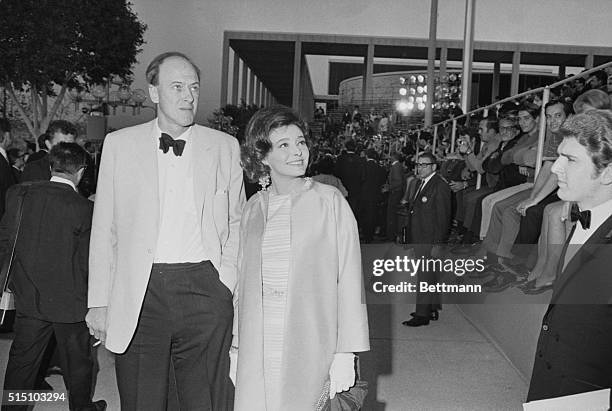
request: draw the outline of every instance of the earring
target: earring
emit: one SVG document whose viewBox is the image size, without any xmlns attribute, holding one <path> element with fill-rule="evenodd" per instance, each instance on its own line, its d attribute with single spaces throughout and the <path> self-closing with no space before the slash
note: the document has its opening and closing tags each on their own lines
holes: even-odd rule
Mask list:
<svg viewBox="0 0 612 411">
<path fill-rule="evenodd" d="M 259 178 L 258 183 L 261 187 L 262 192 L 263 191 L 267 191 L 271 183 L 269 174 L 264 174 L 266 175 L 263 175 Z"/>
</svg>

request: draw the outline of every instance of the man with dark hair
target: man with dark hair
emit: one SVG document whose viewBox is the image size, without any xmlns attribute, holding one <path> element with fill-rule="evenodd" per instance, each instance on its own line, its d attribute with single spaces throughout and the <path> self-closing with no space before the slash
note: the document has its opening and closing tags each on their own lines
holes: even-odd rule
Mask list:
<svg viewBox="0 0 612 411">
<path fill-rule="evenodd" d="M 441 253 L 441 246 L 447 241 L 451 222 L 451 191 L 446 181 L 437 174 L 437 164 L 435 156 L 427 151 L 417 158 L 417 176 L 419 180 L 414 197 L 411 199 L 409 227 L 410 238 L 408 240 L 414 247 L 415 258 L 439 257 Z M 437 320 L 440 306 L 440 299 L 438 293 L 432 292 L 420 292 L 419 283 L 435 283 L 439 273 L 420 270 L 417 274 L 417 290 L 416 311 L 410 315 L 414 317 L 407 321 L 402 322 L 403 325 L 413 327 L 428 325 L 431 319 Z"/>
<path fill-rule="evenodd" d="M 49 159 L 52 169 L 51 180 L 14 185 L 7 194 L 8 211 L 0 222 L 0 254 L 9 259 L 15 235 L 17 239 L 13 257 L 9 286 L 15 294 L 16 308 L 15 338 L 10 350 L 4 383 L 4 390 L 30 390 L 34 389 L 45 350 L 53 334 L 57 340 L 59 355 L 71 410 L 95 411 L 106 409 L 106 402 L 102 400 L 92 403 L 93 361 L 91 346 L 93 342 L 90 338 L 86 324 L 89 238 L 93 205 L 76 192 L 76 186 L 83 175 L 86 155 L 83 149 L 73 143 L 60 143 L 51 149 Z M 20 224 L 18 204 L 21 196 L 22 202 Z"/>
<path fill-rule="evenodd" d="M 74 142 L 77 134 L 76 127 L 71 123 L 65 120 L 55 120 L 50 123 L 44 136 L 44 147 L 49 151 L 52 147 L 61 142 Z M 49 159 L 45 151 L 40 151 L 35 153 L 38 159 L 28 162 L 24 168 L 21 177 L 21 182 L 34 181 L 42 180 L 47 181 L 51 178 Z"/>
<path fill-rule="evenodd" d="M 30 163 L 31 162 L 36 161 L 48 155 L 48 150 L 46 146 L 45 142 L 47 139 L 47 133 L 42 133 L 37 139 L 38 147 L 38 151 L 32 153 L 28 158 L 26 163 Z"/>
<path fill-rule="evenodd" d="M 610 247 L 612 240 L 612 113 L 608 110 L 594 110 L 568 118 L 560 131 L 564 138 L 558 149 L 559 157 L 552 166 L 552 172 L 556 174 L 558 181 L 558 196 L 565 201 L 572 202 L 571 221 L 575 223 L 566 242 L 559 262 L 551 300 L 543 320 L 537 347 L 527 401 L 564 396 L 612 387 L 612 278 L 610 268 L 612 264 L 612 253 Z"/>
<path fill-rule="evenodd" d="M 0 118 L 0 219 L 5 212 L 5 199 L 6 193 L 10 186 L 14 185 L 17 181 L 12 170 L 8 157 L 7 150 L 12 141 L 11 134 L 11 126 L 8 120 L 4 118 Z"/>
<path fill-rule="evenodd" d="M 194 124 L 199 98 L 200 72 L 190 59 L 180 53 L 170 52 L 157 56 L 146 70 L 151 100 L 157 105 L 157 119 L 112 133 L 105 138 L 97 187 L 91 238 L 90 274 L 87 323 L 92 334 L 114 353 L 117 379 L 122 410 L 163 410 L 168 402 L 169 376 L 173 374 L 180 408 L 187 410 L 232 410 L 234 390 L 230 377 L 230 349 L 232 338 L 233 294 L 237 280 L 238 231 L 244 199 L 243 179 L 238 141 L 227 134 Z"/>
<path fill-rule="evenodd" d="M 348 192 L 348 201 L 353 213 L 359 224 L 362 224 L 359 220 L 360 212 L 360 207 L 363 183 L 365 178 L 365 162 L 355 151 L 357 146 L 354 140 L 349 140 L 345 143 L 346 153 L 341 154 L 336 161 L 335 170 L 334 174 L 341 180 Z"/>
<path fill-rule="evenodd" d="M 393 152 L 391 155 L 391 164 L 387 178 L 388 188 L 388 198 L 386 220 L 387 218 L 386 231 L 386 236 L 389 241 L 394 241 L 397 239 L 398 231 L 398 218 L 397 213 L 405 188 L 405 175 L 404 166 L 402 162 L 402 154 L 399 152 Z"/>
<path fill-rule="evenodd" d="M 381 190 L 386 180 L 386 172 L 384 168 L 378 164 L 378 154 L 374 149 L 370 148 L 365 151 L 366 159 L 363 187 L 360 206 L 363 238 L 364 242 L 368 243 L 372 242 L 376 226 L 377 209 L 382 201 L 382 194 Z"/>
</svg>

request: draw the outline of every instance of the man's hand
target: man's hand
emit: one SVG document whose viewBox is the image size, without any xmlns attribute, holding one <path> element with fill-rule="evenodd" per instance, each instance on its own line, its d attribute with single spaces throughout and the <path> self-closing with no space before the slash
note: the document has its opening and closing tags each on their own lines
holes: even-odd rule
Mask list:
<svg viewBox="0 0 612 411">
<path fill-rule="evenodd" d="M 335 353 L 329 372 L 330 380 L 330 399 L 333 399 L 337 393 L 346 391 L 352 387 L 355 383 L 355 366 L 354 359 L 355 357 L 353 353 Z"/>
<path fill-rule="evenodd" d="M 106 338 L 106 331 L 107 323 L 106 325 L 107 315 L 107 307 L 94 307 L 90 308 L 85 318 L 89 331 L 90 335 L 94 336 L 98 340 L 103 344 L 105 344 Z"/>
<path fill-rule="evenodd" d="M 449 184 L 450 189 L 454 192 L 457 192 L 462 190 L 466 188 L 467 184 L 463 181 L 451 181 Z"/>
<path fill-rule="evenodd" d="M 537 204 L 533 199 L 529 198 L 527 199 L 522 201 L 518 204 L 516 208 L 517 212 L 523 216 L 527 215 L 526 214 L 526 210 L 531 207 Z"/>
</svg>

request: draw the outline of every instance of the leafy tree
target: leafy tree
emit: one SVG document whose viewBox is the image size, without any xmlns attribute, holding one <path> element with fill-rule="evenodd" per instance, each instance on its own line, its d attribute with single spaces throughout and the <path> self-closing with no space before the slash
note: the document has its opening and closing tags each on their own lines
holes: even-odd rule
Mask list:
<svg viewBox="0 0 612 411">
<path fill-rule="evenodd" d="M 0 5 L 0 81 L 19 110 L 31 135 L 35 138 L 44 131 L 59 109 L 67 90 L 74 87 L 81 89 L 97 84 L 103 84 L 113 76 L 128 77 L 144 42 L 142 36 L 147 27 L 140 22 L 127 0 L 1 0 Z M 29 93 L 31 109 L 26 112 L 19 103 L 17 95 L 20 90 Z M 53 105 L 48 108 L 49 96 Z"/>
</svg>

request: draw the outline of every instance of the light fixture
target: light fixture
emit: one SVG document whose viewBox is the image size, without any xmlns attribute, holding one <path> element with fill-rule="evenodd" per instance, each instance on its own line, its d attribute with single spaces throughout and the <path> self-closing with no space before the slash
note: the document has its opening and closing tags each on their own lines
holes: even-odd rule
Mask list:
<svg viewBox="0 0 612 411">
<path fill-rule="evenodd" d="M 140 89 L 131 90 L 130 85 L 131 78 L 126 80 L 116 75 L 103 84 L 94 84 L 87 89 L 87 86 L 69 89 L 69 95 L 75 105 L 75 111 L 78 111 L 80 103 L 85 103 L 90 107 L 82 109 L 84 113 L 93 113 L 98 112 L 107 115 L 105 106 L 109 106 L 113 108 L 113 115 L 115 115 L 117 106 L 122 106 L 122 112 L 126 113 L 126 107 L 132 107 L 132 115 L 140 114 L 141 108 L 155 108 L 152 106 L 148 106 L 144 104 L 147 98 L 144 90 Z M 117 86 L 116 90 L 111 90 L 112 86 Z"/>
<path fill-rule="evenodd" d="M 399 90 L 399 94 L 403 96 L 405 96 L 407 93 L 407 89 L 405 87 L 401 87 Z"/>
</svg>

